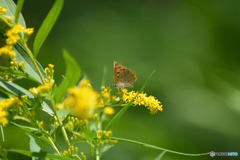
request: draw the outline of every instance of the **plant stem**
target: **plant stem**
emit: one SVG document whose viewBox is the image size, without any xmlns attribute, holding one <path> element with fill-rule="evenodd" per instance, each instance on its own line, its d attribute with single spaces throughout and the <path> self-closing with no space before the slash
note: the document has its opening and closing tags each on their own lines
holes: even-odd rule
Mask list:
<svg viewBox="0 0 240 160">
<path fill-rule="evenodd" d="M 4 139 L 5 135 L 4 137 L 4 132 L 2 124 L 1 123 L 0 127 L 2 138 L 3 146 L 4 148 L 5 137 Z"/>
<path fill-rule="evenodd" d="M 151 148 L 164 151 L 176 154 L 187 156 L 200 156 L 210 154 L 208 151 L 208 153 L 192 154 L 185 153 L 174 151 L 167 149 L 163 148 L 148 144 L 132 140 L 120 138 L 114 137 L 111 138 L 111 139 L 125 142 L 132 143 L 144 146 L 145 147 Z"/>
<path fill-rule="evenodd" d="M 65 142 L 67 146 L 67 149 L 71 148 L 70 147 L 70 143 L 65 129 L 63 125 L 62 124 L 62 120 L 61 120 L 56 108 L 55 103 L 53 97 L 51 97 L 50 100 L 53 110 L 58 122 L 60 127 L 61 127 L 61 131 L 63 135 Z M 21 43 L 24 48 L 26 51 L 31 60 L 35 67 L 40 78 L 42 82 L 42 84 L 46 84 L 45 83 L 43 76 L 40 71 L 38 66 L 32 53 L 26 44 L 27 43 Z"/>
<path fill-rule="evenodd" d="M 96 160 L 100 160 L 100 158 L 99 147 L 97 147 L 96 150 Z"/>
<path fill-rule="evenodd" d="M 54 142 L 52 137 L 48 136 L 48 138 L 54 147 L 55 151 L 56 150 L 59 155 L 63 155 L 62 154 L 57 146 Z"/>
<path fill-rule="evenodd" d="M 28 47 L 26 43 L 19 42 L 21 43 L 21 44 L 24 48 L 31 60 L 33 64 L 36 69 L 39 76 L 42 82 L 42 84 L 46 84 L 45 83 L 43 76 L 40 71 L 38 66 L 33 55 L 31 51 Z"/>
<path fill-rule="evenodd" d="M 93 160 L 93 150 L 91 144 L 91 142 L 89 142 L 89 146 L 90 156 L 90 160 Z"/>
<path fill-rule="evenodd" d="M 61 131 L 63 135 L 65 142 L 67 146 L 67 149 L 71 148 L 70 147 L 70 143 L 65 129 L 62 123 L 62 120 L 61 120 L 56 108 L 55 103 L 52 97 L 51 97 L 50 101 L 54 112 L 56 117 L 59 124 L 59 126 L 61 129 Z"/>
</svg>

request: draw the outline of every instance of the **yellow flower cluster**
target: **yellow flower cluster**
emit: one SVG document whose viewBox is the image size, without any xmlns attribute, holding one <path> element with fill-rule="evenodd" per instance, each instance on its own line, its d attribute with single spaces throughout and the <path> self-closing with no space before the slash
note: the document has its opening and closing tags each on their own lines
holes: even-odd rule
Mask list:
<svg viewBox="0 0 240 160">
<path fill-rule="evenodd" d="M 7 45 L 1 48 L 0 49 L 0 57 L 1 55 L 3 56 L 9 58 L 7 57 L 13 58 L 11 57 L 16 56 L 16 52 L 14 51 L 13 50 L 13 45 L 16 44 L 21 37 L 20 38 L 20 33 L 25 33 L 25 42 L 34 31 L 34 29 L 33 28 L 29 28 L 25 29 L 21 24 L 16 24 L 4 34 L 7 36 L 6 43 Z M 5 13 L 8 9 L 6 9 L 0 6 L 0 15 L 4 16 L 4 19 L 8 22 L 12 22 L 10 21 L 14 18 L 11 16 L 6 16 Z"/>
<path fill-rule="evenodd" d="M 43 85 L 41 85 L 37 87 L 30 88 L 29 91 L 30 92 L 36 97 L 38 96 L 47 97 L 50 95 L 51 91 L 52 88 L 54 83 L 53 82 L 51 83 L 46 83 Z"/>
<path fill-rule="evenodd" d="M 4 127 L 5 126 L 9 123 L 7 117 L 8 114 L 7 109 L 11 107 L 18 108 L 23 105 L 22 101 L 17 98 L 19 97 L 12 97 L 14 98 L 10 98 L 5 100 L 5 99 L 0 101 L 0 125 L 1 123 Z"/>
<path fill-rule="evenodd" d="M 6 36 L 8 37 L 6 40 L 7 45 L 12 45 L 16 44 L 20 37 L 20 33 L 24 30 L 24 28 L 21 24 L 18 24 L 14 25 L 14 27 L 10 29 L 6 32 Z"/>
<path fill-rule="evenodd" d="M 101 93 L 101 97 L 100 99 L 97 107 L 99 108 L 103 107 L 107 104 L 112 101 L 115 101 L 116 97 L 115 95 L 111 97 L 111 93 L 110 95 L 111 90 L 110 87 L 107 87 L 107 88 L 104 86 L 102 86 L 101 89 L 102 90 Z M 104 109 L 104 113 L 110 115 L 114 114 L 115 112 L 115 110 L 111 107 L 105 107 Z"/>
<path fill-rule="evenodd" d="M 6 45 L 7 46 L 2 46 L 4 47 L 0 48 L 0 56 L 2 56 L 8 58 L 8 57 L 13 58 L 13 56 L 16 56 L 16 52 L 13 50 L 11 49 L 14 47 L 10 46 Z"/>
<path fill-rule="evenodd" d="M 66 152 L 66 149 L 63 153 L 63 156 L 70 157 L 78 157 L 79 160 L 80 157 L 78 155 L 78 147 L 74 147 L 72 144 L 68 149 Z M 82 151 L 81 153 L 81 160 L 86 160 L 86 155 L 84 159 L 84 155 Z"/>
<path fill-rule="evenodd" d="M 103 130 L 97 130 L 97 137 L 99 140 L 104 138 L 109 139 L 112 137 L 112 131 L 111 130 L 105 131 L 107 130 L 101 131 Z"/>
<path fill-rule="evenodd" d="M 25 67 L 24 64 L 24 62 L 23 61 L 18 64 L 18 63 L 14 57 L 16 57 L 16 53 L 13 49 L 13 46 L 21 39 L 24 41 L 22 42 L 26 42 L 29 37 L 33 32 L 34 30 L 33 28 L 29 28 L 25 29 L 21 24 L 15 24 L 12 28 L 7 31 L 6 30 L 5 36 L 7 37 L 6 41 L 6 45 L 0 48 L 0 56 L 2 56 L 6 58 L 10 58 L 12 59 L 10 69 L 18 69 L 19 66 L 24 72 Z M 6 9 L 1 6 L 0 7 L 0 16 L 4 16 L 3 17 L 7 22 L 12 23 L 12 20 L 13 18 L 14 17 L 5 15 L 5 14 L 8 9 Z M 4 74 L 1 76 L 4 77 L 5 80 L 11 79 L 11 77 L 7 77 L 9 76 Z M 25 35 L 24 40 L 21 36 L 20 33 L 24 33 Z"/>
<path fill-rule="evenodd" d="M 0 14 L 3 15 L 4 15 L 7 10 L 8 12 L 8 9 L 4 8 L 1 6 L 0 7 Z"/>
<path fill-rule="evenodd" d="M 54 77 L 54 68 L 53 70 L 54 66 L 55 65 L 49 64 L 48 67 L 45 68 L 45 73 L 47 76 L 47 78 L 45 78 L 45 82 L 47 83 L 54 82 L 53 75 Z"/>
<path fill-rule="evenodd" d="M 88 122 L 87 119 L 81 119 L 74 117 L 68 116 L 68 121 L 65 126 L 66 129 L 71 132 L 77 132 L 79 130 L 84 130 L 82 129 L 86 128 L 86 123 Z"/>
<path fill-rule="evenodd" d="M 123 94 L 122 98 L 124 102 L 128 103 L 129 102 L 133 99 L 134 99 L 134 102 L 133 102 L 135 106 L 138 105 L 143 105 L 149 109 L 151 114 L 154 114 L 158 112 L 158 111 L 162 111 L 163 110 L 161 102 L 157 100 L 154 96 L 147 96 L 147 94 L 142 92 L 142 93 L 139 94 L 133 91 L 129 92 L 128 93 L 127 89 L 122 89 Z"/>
<path fill-rule="evenodd" d="M 90 82 L 88 79 L 83 79 L 80 83 L 79 87 L 72 87 L 68 89 L 68 95 L 66 99 L 63 103 L 64 104 L 59 104 L 57 105 L 58 109 L 62 110 L 69 109 L 71 114 L 76 116 L 81 119 L 88 119 L 92 118 L 96 110 L 100 95 L 91 87 Z"/>
<path fill-rule="evenodd" d="M 21 70 L 25 72 L 24 70 L 25 68 L 24 61 L 21 61 L 18 65 L 18 61 L 17 63 L 16 58 L 12 58 L 12 62 L 11 60 L 9 68 L 12 70 L 16 69 L 17 71 L 20 66 Z M 1 79 L 5 80 L 6 81 L 11 81 L 16 77 L 18 76 L 11 74 L 7 74 L 3 72 L 1 73 L 0 74 Z"/>
<path fill-rule="evenodd" d="M 4 18 L 8 23 L 12 24 L 13 23 L 12 19 L 13 21 L 13 16 L 5 16 Z"/>
</svg>

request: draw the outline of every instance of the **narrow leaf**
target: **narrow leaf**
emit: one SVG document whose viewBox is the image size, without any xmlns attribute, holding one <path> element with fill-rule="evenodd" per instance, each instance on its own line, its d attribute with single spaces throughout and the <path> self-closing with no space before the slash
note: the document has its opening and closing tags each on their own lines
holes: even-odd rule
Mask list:
<svg viewBox="0 0 240 160">
<path fill-rule="evenodd" d="M 0 80 L 0 90 L 4 92 L 6 94 L 11 97 L 17 96 L 20 92 L 21 95 L 27 95 L 28 99 L 32 102 L 34 102 L 34 96 L 27 90 L 16 84 L 11 82 L 7 82 Z M 43 111 L 44 111 L 51 115 L 54 114 L 54 113 L 47 103 L 44 100 L 42 103 Z"/>
<path fill-rule="evenodd" d="M 0 73 L 2 73 L 12 75 L 14 75 L 20 77 L 16 79 L 25 78 L 26 78 L 36 82 L 38 83 L 38 81 L 34 79 L 34 78 L 29 75 L 24 73 L 21 71 L 17 70 L 13 70 L 9 68 L 0 66 Z"/>
<path fill-rule="evenodd" d="M 36 136 L 41 139 L 48 143 L 49 144 L 59 153 L 60 153 L 59 149 L 58 148 L 54 143 L 51 137 L 46 134 L 42 133 L 39 129 L 27 126 L 20 125 L 13 122 L 10 122 L 10 124 L 11 124 L 18 127 L 23 130 L 31 134 L 32 135 Z"/>
<path fill-rule="evenodd" d="M 78 81 L 80 76 L 80 69 L 77 63 L 76 62 L 65 49 L 63 52 L 63 56 L 65 60 L 66 66 L 66 71 L 65 76 L 63 80 L 59 86 L 54 92 L 55 98 L 56 103 L 58 103 L 62 101 L 65 96 L 67 92 L 67 88 L 68 88 L 75 85 Z"/>
<path fill-rule="evenodd" d="M 19 16 L 22 9 L 22 8 L 24 1 L 25 0 L 18 0 L 17 5 L 15 16 L 15 24 L 19 23 L 18 22 Z"/>
<path fill-rule="evenodd" d="M 55 2 L 52 8 L 43 22 L 39 30 L 38 31 L 34 41 L 33 50 L 34 56 L 36 57 L 40 48 L 48 35 L 53 26 L 57 19 L 59 15 L 63 5 L 63 0 L 55 0 Z"/>
<path fill-rule="evenodd" d="M 8 152 L 17 153 L 31 157 L 36 157 L 45 159 L 49 159 L 64 160 L 72 160 L 72 158 L 69 158 L 64 156 L 56 155 L 44 152 L 33 152 L 25 150 L 13 149 L 9 149 Z"/>
<path fill-rule="evenodd" d="M 158 155 L 159 156 L 154 159 L 155 160 L 161 160 L 161 159 L 166 152 L 167 151 L 163 151 Z"/>
</svg>

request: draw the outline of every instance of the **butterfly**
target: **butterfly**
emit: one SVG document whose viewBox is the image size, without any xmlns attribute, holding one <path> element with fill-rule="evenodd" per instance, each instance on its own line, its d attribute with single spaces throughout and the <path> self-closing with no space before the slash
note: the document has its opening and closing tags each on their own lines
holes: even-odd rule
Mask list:
<svg viewBox="0 0 240 160">
<path fill-rule="evenodd" d="M 128 69 L 121 64 L 115 61 L 114 60 L 113 67 L 113 76 L 115 83 L 115 87 L 123 89 L 125 87 L 133 87 L 132 83 L 133 84 L 137 79 L 136 74 L 136 72 L 134 72 L 129 69 Z"/>
</svg>

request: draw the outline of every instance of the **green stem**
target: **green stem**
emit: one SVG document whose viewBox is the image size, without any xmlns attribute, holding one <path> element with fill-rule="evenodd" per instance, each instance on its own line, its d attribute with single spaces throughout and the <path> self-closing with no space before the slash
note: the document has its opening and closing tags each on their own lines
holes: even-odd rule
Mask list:
<svg viewBox="0 0 240 160">
<path fill-rule="evenodd" d="M 63 125 L 62 124 L 62 120 L 61 120 L 56 108 L 55 103 L 53 97 L 51 97 L 50 100 L 52 107 L 58 122 L 61 129 L 62 134 L 63 134 L 64 139 L 68 149 L 69 147 L 70 149 L 70 143 L 65 129 Z M 26 43 L 21 43 L 24 48 L 29 56 L 34 65 L 41 80 L 44 85 L 45 83 L 43 76 L 40 71 L 38 66 L 32 53 L 28 47 L 27 47 Z"/>
<path fill-rule="evenodd" d="M 35 68 L 36 68 L 38 74 L 42 82 L 42 84 L 46 84 L 45 83 L 43 76 L 40 71 L 38 66 L 33 55 L 31 51 L 28 47 L 27 44 L 20 41 L 21 44 L 24 48 L 26 52 L 30 58 L 32 62 L 33 63 Z"/>
<path fill-rule="evenodd" d="M 126 139 L 114 137 L 113 137 L 110 139 L 126 142 L 136 144 L 141 145 L 145 147 L 151 148 L 164 151 L 176 154 L 187 156 L 201 156 L 210 154 L 208 151 L 208 153 L 192 154 L 185 153 L 174 151 L 167 149 L 159 147 L 144 143 L 135 141 L 133 140 Z"/>
<path fill-rule="evenodd" d="M 3 147 L 4 147 L 5 138 L 4 133 L 3 127 L 1 123 L 0 128 L 2 137 Z"/>
<path fill-rule="evenodd" d="M 61 129 L 61 131 L 63 135 L 65 142 L 67 146 L 67 149 L 71 148 L 70 147 L 70 143 L 65 129 L 62 123 L 62 120 L 61 120 L 56 108 L 55 103 L 52 97 L 50 100 L 50 101 L 54 112 L 56 117 L 59 124 L 59 126 Z"/>
<path fill-rule="evenodd" d="M 56 150 L 59 155 L 63 155 L 62 154 L 56 144 L 55 144 L 53 139 L 49 136 L 48 137 L 48 138 L 54 147 L 55 151 Z"/>
<path fill-rule="evenodd" d="M 100 160 L 100 158 L 99 147 L 97 147 L 96 150 L 96 160 Z"/>
<path fill-rule="evenodd" d="M 90 156 L 90 160 L 93 160 L 93 150 L 91 144 L 91 142 L 89 142 L 89 146 Z"/>
</svg>

